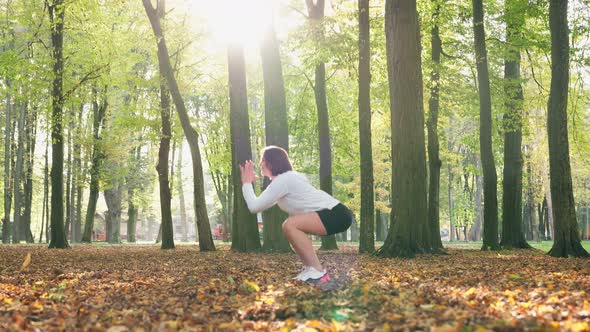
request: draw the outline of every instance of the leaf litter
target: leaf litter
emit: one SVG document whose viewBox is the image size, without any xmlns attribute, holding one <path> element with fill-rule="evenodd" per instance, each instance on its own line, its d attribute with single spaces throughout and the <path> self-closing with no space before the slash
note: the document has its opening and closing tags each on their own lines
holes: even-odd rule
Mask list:
<svg viewBox="0 0 590 332">
<path fill-rule="evenodd" d="M 329 271 L 331 279 L 328 283 L 315 285 L 292 280 L 301 267 L 295 254 L 236 253 L 223 246 L 216 252 L 200 252 L 196 246 L 180 246 L 173 250 L 162 250 L 155 246 L 105 246 L 77 245 L 71 250 L 50 250 L 43 246 L 0 246 L 0 330 L 49 331 L 265 331 L 489 331 L 590 331 L 590 259 L 560 259 L 549 257 L 537 250 L 517 250 L 494 252 L 448 248 L 449 255 L 423 255 L 413 259 L 385 259 L 356 254 L 356 246 L 343 246 L 340 251 L 320 252 L 320 258 Z"/>
</svg>

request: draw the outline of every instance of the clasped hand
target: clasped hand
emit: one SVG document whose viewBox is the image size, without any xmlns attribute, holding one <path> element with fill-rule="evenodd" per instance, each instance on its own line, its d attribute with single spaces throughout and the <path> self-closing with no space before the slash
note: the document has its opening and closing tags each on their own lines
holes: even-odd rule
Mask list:
<svg viewBox="0 0 590 332">
<path fill-rule="evenodd" d="M 242 167 L 240 164 L 241 178 L 243 184 L 251 183 L 255 181 L 257 176 L 254 170 L 254 165 L 252 161 L 251 160 L 247 160 Z"/>
</svg>

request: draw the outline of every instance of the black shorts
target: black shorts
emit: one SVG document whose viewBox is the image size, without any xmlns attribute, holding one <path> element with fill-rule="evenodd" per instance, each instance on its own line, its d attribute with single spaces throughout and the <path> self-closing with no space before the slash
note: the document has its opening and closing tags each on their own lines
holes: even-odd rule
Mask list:
<svg viewBox="0 0 590 332">
<path fill-rule="evenodd" d="M 347 230 L 351 225 L 354 219 L 354 216 L 350 210 L 343 204 L 340 203 L 331 209 L 324 209 L 317 212 L 327 232 L 327 235 L 330 235 L 343 232 Z"/>
</svg>

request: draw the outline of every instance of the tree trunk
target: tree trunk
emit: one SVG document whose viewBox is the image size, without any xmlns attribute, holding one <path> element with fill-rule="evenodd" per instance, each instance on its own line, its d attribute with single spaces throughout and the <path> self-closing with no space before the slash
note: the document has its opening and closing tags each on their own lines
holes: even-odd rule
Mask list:
<svg viewBox="0 0 590 332">
<path fill-rule="evenodd" d="M 104 128 L 104 119 L 108 104 L 107 101 L 107 93 L 106 86 L 100 106 L 97 99 L 97 91 L 95 88 L 93 92 L 94 97 L 93 104 L 93 143 L 92 162 L 90 172 L 90 180 L 89 197 L 85 220 L 84 231 L 81 241 L 89 243 L 92 241 L 92 236 L 94 224 L 94 216 L 96 212 L 97 201 L 99 196 L 99 192 L 100 188 L 99 183 L 99 177 L 100 171 L 104 158 L 104 153 L 101 146 L 101 134 Z"/>
<path fill-rule="evenodd" d="M 34 237 L 31 230 L 32 199 L 33 197 L 33 173 L 35 156 L 37 120 L 37 110 L 34 109 L 32 112 L 28 112 L 25 123 L 26 132 L 25 135 L 25 157 L 26 155 L 24 170 L 25 171 L 24 178 L 24 208 L 22 220 L 23 230 L 24 228 L 23 239 L 28 243 L 34 243 Z"/>
<path fill-rule="evenodd" d="M 485 39 L 484 22 L 484 13 L 482 0 L 473 0 L 473 13 L 474 41 L 476 57 L 478 86 L 480 109 L 480 151 L 484 180 L 484 210 L 483 243 L 482 250 L 499 250 L 498 233 L 497 181 L 493 151 L 492 138 L 492 113 L 490 87 Z"/>
<path fill-rule="evenodd" d="M 428 151 L 429 173 L 428 214 L 429 227 L 431 234 L 432 248 L 436 250 L 443 249 L 440 233 L 440 219 L 439 215 L 440 193 L 440 170 L 442 163 L 439 156 L 438 121 L 439 103 L 440 60 L 440 56 L 442 51 L 442 47 L 439 34 L 438 19 L 440 12 L 440 4 L 436 3 L 433 18 L 434 25 L 431 30 L 432 67 L 429 106 L 429 114 L 427 122 L 428 134 Z"/>
<path fill-rule="evenodd" d="M 483 177 L 480 175 L 476 175 L 476 185 L 475 200 L 476 220 L 475 224 L 471 228 L 469 235 L 469 239 L 472 241 L 477 241 L 481 240 L 481 231 L 483 223 L 483 212 L 482 208 L 483 188 Z"/>
<path fill-rule="evenodd" d="M 81 232 L 82 228 L 81 219 L 82 208 L 81 210 L 83 188 L 82 173 L 81 144 L 77 138 L 74 144 L 74 168 L 75 180 L 73 184 L 75 191 L 75 196 L 73 210 L 74 219 L 72 220 L 73 224 L 73 235 L 72 237 L 74 242 L 81 242 Z M 80 137 L 82 132 L 82 117 L 84 104 L 81 104 L 79 109 L 78 116 L 77 137 Z"/>
<path fill-rule="evenodd" d="M 450 163 L 448 166 L 448 186 L 449 208 L 449 241 L 452 242 L 456 240 L 455 234 L 454 229 L 455 231 L 454 220 L 454 207 L 453 184 L 453 179 L 452 166 Z M 449 145 L 449 150 L 451 150 L 451 148 Z"/>
<path fill-rule="evenodd" d="M 66 237 L 72 242 L 72 234 L 71 230 L 72 222 L 72 205 L 73 207 L 72 200 L 73 195 L 72 188 L 73 178 L 72 171 L 73 166 L 72 155 L 72 138 L 74 127 L 73 120 L 73 116 L 70 116 L 69 121 L 68 127 L 67 142 L 67 150 L 66 173 L 66 178 L 65 213 L 65 229 Z M 73 112 L 70 112 L 71 115 Z"/>
<path fill-rule="evenodd" d="M 63 109 L 63 71 L 64 67 L 63 54 L 64 19 L 66 6 L 63 0 L 53 0 L 48 6 L 51 30 L 53 67 L 52 106 L 52 118 L 51 134 L 52 146 L 51 191 L 51 239 L 49 244 L 49 248 L 69 248 L 64 227 L 63 186 L 63 166 L 64 160 L 62 124 Z"/>
<path fill-rule="evenodd" d="M 16 162 L 14 172 L 13 186 L 14 192 L 14 214 L 12 228 L 12 243 L 19 243 L 24 237 L 25 229 L 24 231 L 23 210 L 24 193 L 22 189 L 24 160 L 25 148 L 24 144 L 25 138 L 25 121 L 27 110 L 27 106 L 25 102 L 20 108 L 19 115 L 17 122 L 18 140 L 16 154 Z"/>
<path fill-rule="evenodd" d="M 392 206 L 390 228 L 384 244 L 378 251 L 380 257 L 413 257 L 416 253 L 429 252 L 433 247 L 429 237 L 427 206 L 427 181 L 422 80 L 421 67 L 419 25 L 416 1 L 386 0 L 385 23 L 387 62 L 391 111 L 392 192 L 391 197 Z"/>
<path fill-rule="evenodd" d="M 265 33 L 261 47 L 261 55 L 264 83 L 265 130 L 266 141 L 266 145 L 273 145 L 281 147 L 288 151 L 289 147 L 288 136 L 288 131 L 287 110 L 282 69 L 278 42 L 275 33 L 274 24 L 271 24 Z M 268 252 L 290 252 L 291 248 L 289 243 L 282 231 L 282 224 L 289 216 L 276 205 L 271 208 L 263 212 L 263 251 Z M 266 177 L 263 183 L 263 190 L 271 183 Z"/>
<path fill-rule="evenodd" d="M 183 159 L 183 140 L 181 140 L 179 145 L 178 152 L 178 160 L 176 173 L 177 179 L 177 190 L 179 202 L 181 223 L 183 231 L 182 238 L 182 242 L 188 242 L 188 220 L 186 212 L 186 207 L 184 194 L 183 179 L 182 171 Z"/>
<path fill-rule="evenodd" d="M 239 165 L 243 165 L 245 161 L 252 159 L 248 110 L 246 77 L 243 48 L 238 46 L 233 45 L 228 48 L 228 57 L 230 108 L 230 122 L 232 158 L 232 172 L 234 203 L 232 233 L 232 250 L 241 252 L 256 251 L 261 249 L 258 229 L 256 215 L 250 213 L 242 194 L 242 186 Z"/>
<path fill-rule="evenodd" d="M 568 86 L 569 82 L 569 39 L 567 15 L 568 0 L 550 0 L 549 18 L 551 37 L 551 85 L 548 106 L 548 116 L 547 123 L 549 150 L 551 198 L 552 202 L 554 227 L 554 243 L 548 254 L 554 257 L 589 257 L 589 253 L 582 247 L 575 212 L 575 205 L 573 193 L 569 153 L 567 118 Z"/>
<path fill-rule="evenodd" d="M 169 178 L 169 162 L 170 142 L 172 134 L 170 119 L 171 109 L 169 92 L 164 75 L 167 69 L 159 57 L 159 66 L 161 79 L 160 84 L 160 112 L 162 124 L 162 130 L 158 155 L 158 162 L 156 168 L 159 177 L 160 195 L 161 221 L 160 231 L 162 242 L 161 249 L 175 249 L 173 234 L 173 225 L 171 209 L 171 192 Z M 164 0 L 158 0 L 158 21 L 163 20 L 164 10 Z"/>
<path fill-rule="evenodd" d="M 332 193 L 332 163 L 328 109 L 326 95 L 326 90 L 325 63 L 321 61 L 316 64 L 315 71 L 315 79 L 314 92 L 318 117 L 318 129 L 320 156 L 320 168 L 319 172 L 320 184 L 320 189 L 330 194 Z M 325 1 L 321 0 L 314 1 L 312 0 L 306 0 L 313 38 L 320 44 L 324 43 L 324 29 L 323 24 Z M 321 245 L 320 250 L 329 250 L 338 249 L 335 236 L 331 235 L 321 237 Z"/>
<path fill-rule="evenodd" d="M 370 96 L 370 84 L 371 80 L 370 63 L 370 27 L 369 0 L 358 0 L 359 38 L 359 76 L 358 80 L 359 88 L 358 104 L 359 110 L 359 141 L 360 157 L 361 199 L 359 241 L 359 253 L 371 253 L 375 251 L 375 242 L 374 227 L 375 223 L 374 200 L 374 182 L 373 171 L 371 117 Z"/>
<path fill-rule="evenodd" d="M 11 117 L 12 109 L 11 95 L 9 91 L 6 95 L 6 111 L 5 134 L 4 141 L 5 145 L 4 152 L 4 202 L 4 216 L 2 219 L 2 242 L 6 244 L 10 242 L 10 218 L 12 199 L 11 176 L 11 162 L 12 158 L 11 147 L 13 136 L 11 130 L 13 121 Z M 6 81 L 7 88 L 10 88 L 10 81 Z"/>
<path fill-rule="evenodd" d="M 49 160 L 48 152 L 49 144 L 49 140 L 46 140 L 46 147 L 44 157 L 45 160 L 44 165 L 44 192 L 43 196 L 44 206 L 42 219 L 45 221 L 45 235 L 46 243 L 49 243 L 50 238 L 49 225 L 50 208 L 49 203 L 49 163 L 48 158 Z M 43 228 L 41 231 L 41 235 L 43 234 Z M 41 236 L 39 241 L 41 243 Z"/>
<path fill-rule="evenodd" d="M 193 166 L 193 187 L 195 218 L 197 223 L 199 240 L 199 247 L 201 251 L 211 251 L 215 250 L 215 246 L 212 237 L 205 199 L 205 194 L 202 162 L 198 143 L 199 139 L 198 133 L 191 125 L 191 121 L 185 106 L 184 101 L 175 78 L 164 36 L 161 28 L 160 21 L 157 10 L 152 5 L 150 0 L 143 0 L 143 4 L 145 9 L 157 41 L 158 51 L 158 59 L 163 75 L 166 79 L 167 84 L 171 94 L 185 135 L 190 147 Z"/>
<path fill-rule="evenodd" d="M 522 189 L 522 154 L 521 150 L 522 138 L 523 94 L 520 78 L 520 48 L 522 35 L 521 31 L 524 24 L 524 14 L 527 3 L 522 0 L 507 0 L 505 4 L 506 36 L 506 50 L 504 82 L 505 100 L 505 112 L 503 117 L 504 139 L 503 197 L 502 232 L 500 245 L 504 248 L 532 248 L 526 241 L 523 230 Z"/>
<path fill-rule="evenodd" d="M 108 215 L 110 223 L 110 230 L 108 238 L 108 242 L 114 244 L 120 244 L 121 242 L 120 230 L 121 214 L 122 198 L 123 186 L 120 179 L 116 179 L 112 184 L 111 182 L 111 187 L 104 191 L 105 200 L 108 208 Z"/>
</svg>

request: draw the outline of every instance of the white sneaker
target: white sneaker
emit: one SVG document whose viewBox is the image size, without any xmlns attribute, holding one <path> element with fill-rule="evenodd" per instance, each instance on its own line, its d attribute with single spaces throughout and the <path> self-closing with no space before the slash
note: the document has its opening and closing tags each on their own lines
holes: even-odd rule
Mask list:
<svg viewBox="0 0 590 332">
<path fill-rule="evenodd" d="M 303 266 L 301 271 L 298 275 L 291 279 L 296 280 L 305 280 L 300 278 L 305 275 L 305 274 L 309 268 L 312 268 L 309 266 Z"/>
<path fill-rule="evenodd" d="M 325 269 L 323 271 L 319 271 L 313 267 L 308 267 L 308 269 L 304 271 L 299 275 L 297 276 L 297 280 L 305 281 L 309 282 L 321 280 L 328 275 Z"/>
</svg>

